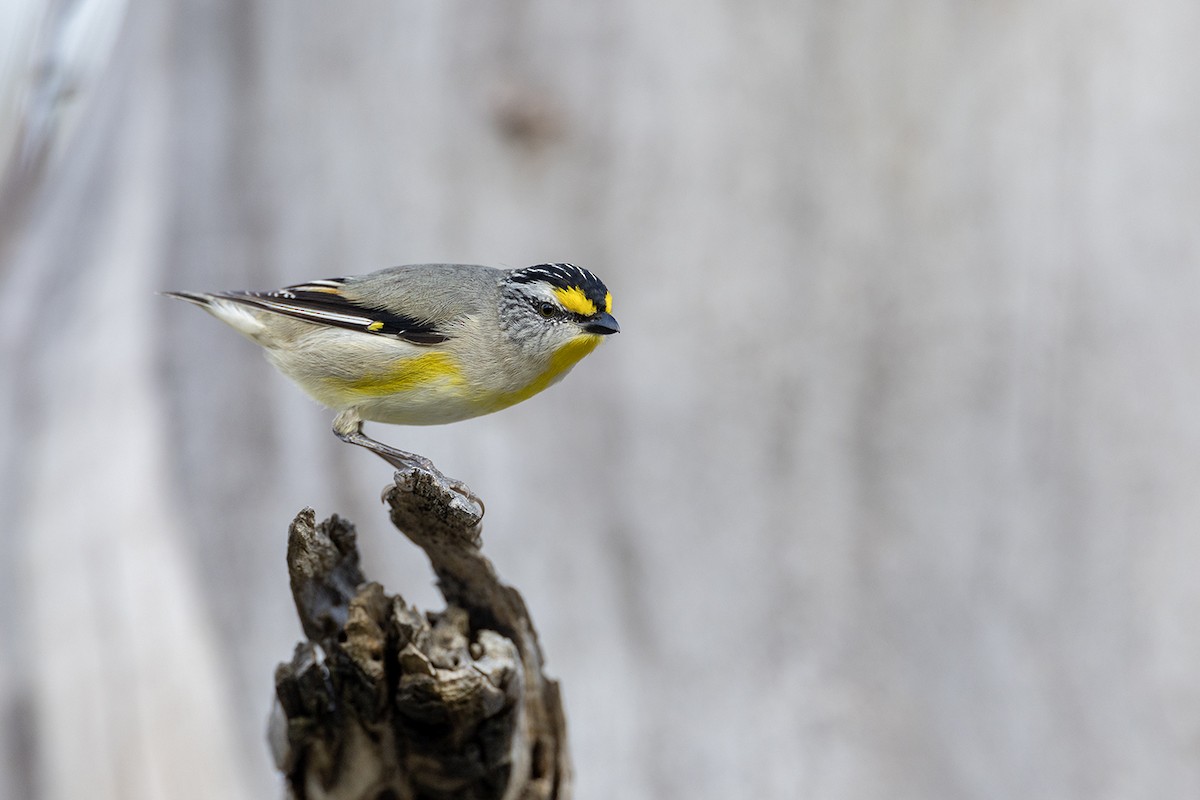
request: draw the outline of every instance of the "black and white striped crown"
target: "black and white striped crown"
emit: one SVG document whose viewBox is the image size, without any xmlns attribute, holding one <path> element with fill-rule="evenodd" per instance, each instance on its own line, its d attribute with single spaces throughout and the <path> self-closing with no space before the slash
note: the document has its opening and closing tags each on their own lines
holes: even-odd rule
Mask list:
<svg viewBox="0 0 1200 800">
<path fill-rule="evenodd" d="M 569 263 L 546 263 L 513 270 L 508 279 L 516 283 L 532 283 L 538 281 L 544 281 L 554 286 L 564 289 L 577 288 L 600 309 L 604 309 L 608 289 L 600 279 L 588 270 Z"/>
</svg>

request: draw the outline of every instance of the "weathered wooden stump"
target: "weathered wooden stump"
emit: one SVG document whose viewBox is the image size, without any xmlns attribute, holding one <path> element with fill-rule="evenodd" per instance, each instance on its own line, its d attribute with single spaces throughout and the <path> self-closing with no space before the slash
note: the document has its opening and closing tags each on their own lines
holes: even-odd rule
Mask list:
<svg viewBox="0 0 1200 800">
<path fill-rule="evenodd" d="M 292 661 L 278 666 L 270 738 L 276 761 L 295 800 L 417 800 L 515 798 L 562 800 L 571 796 L 571 776 L 565 724 L 557 683 L 543 676 L 541 650 L 525 604 L 516 590 L 501 583 L 481 550 L 479 519 L 439 475 L 418 471 L 400 472 L 384 494 L 393 524 L 428 554 L 447 605 L 446 611 L 421 613 L 366 579 L 360 567 L 353 525 L 335 516 L 317 525 L 313 509 L 302 510 L 291 525 L 287 560 L 294 598 L 307 640 L 297 645 Z"/>
</svg>

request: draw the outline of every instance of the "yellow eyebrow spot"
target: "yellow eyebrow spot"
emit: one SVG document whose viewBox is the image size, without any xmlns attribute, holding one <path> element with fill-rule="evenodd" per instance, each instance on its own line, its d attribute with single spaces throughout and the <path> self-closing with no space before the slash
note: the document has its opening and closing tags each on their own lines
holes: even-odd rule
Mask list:
<svg viewBox="0 0 1200 800">
<path fill-rule="evenodd" d="M 605 301 L 605 313 L 611 313 L 612 307 L 612 296 L 610 292 L 606 292 Z"/>
<path fill-rule="evenodd" d="M 554 294 L 564 308 L 569 311 L 584 316 L 592 316 L 597 310 L 594 302 L 586 296 L 579 287 L 571 287 L 567 289 L 555 287 Z"/>
<path fill-rule="evenodd" d="M 453 360 L 445 353 L 433 352 L 396 363 L 390 371 L 370 374 L 351 379 L 329 379 L 331 383 L 338 384 L 340 389 L 352 391 L 357 395 L 385 396 L 411 390 L 440 381 L 452 385 L 460 385 L 464 382 L 461 371 Z"/>
</svg>

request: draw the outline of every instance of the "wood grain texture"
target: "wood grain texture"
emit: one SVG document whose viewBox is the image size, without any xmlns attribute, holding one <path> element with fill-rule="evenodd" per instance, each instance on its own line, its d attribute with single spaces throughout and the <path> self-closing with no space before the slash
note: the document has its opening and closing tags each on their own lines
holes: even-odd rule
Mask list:
<svg viewBox="0 0 1200 800">
<path fill-rule="evenodd" d="M 384 493 L 393 523 L 428 556 L 447 604 L 445 611 L 423 614 L 363 576 L 353 526 L 336 516 L 317 525 L 311 508 L 295 518 L 289 533 L 288 568 L 297 609 L 307 638 L 275 673 L 276 705 L 269 732 L 276 765 L 286 777 L 290 797 L 300 800 L 375 800 L 379 798 L 464 798 L 520 800 L 568 800 L 572 796 L 567 734 L 558 685 L 544 676 L 542 650 L 520 593 L 500 582 L 490 562 L 482 555 L 480 518 L 464 508 L 440 476 L 408 469 Z"/>
<path fill-rule="evenodd" d="M 0 274 L 0 498 L 11 544 L 0 549 L 0 714 L 8 769 L 0 768 L 0 796 L 79 797 L 266 797 L 279 790 L 263 740 L 271 664 L 296 640 L 280 537 L 263 536 L 302 505 L 370 521 L 383 466 L 332 439 L 329 417 L 272 372 L 253 348 L 199 313 L 153 296 L 155 289 L 258 289 L 407 262 L 449 259 L 512 266 L 565 259 L 592 268 L 612 290 L 622 330 L 559 386 L 505 413 L 439 429 L 369 428 L 379 439 L 426 455 L 489 498 L 489 551 L 499 570 L 523 591 L 566 694 L 579 798 L 1138 798 L 1200 795 L 1198 665 L 1200 477 L 1200 269 L 1200 98 L 1199 6 L 1180 0 L 1134 3 L 914 0 L 902 4 L 736 3 L 367 2 L 345 5 L 129 0 L 120 41 L 101 76 L 83 85 L 81 123 L 40 177 L 19 227 L 6 223 Z M 415 553 L 364 523 L 362 558 L 387 585 L 420 587 L 427 577 Z M 428 608 L 438 600 L 429 586 L 405 599 Z"/>
</svg>

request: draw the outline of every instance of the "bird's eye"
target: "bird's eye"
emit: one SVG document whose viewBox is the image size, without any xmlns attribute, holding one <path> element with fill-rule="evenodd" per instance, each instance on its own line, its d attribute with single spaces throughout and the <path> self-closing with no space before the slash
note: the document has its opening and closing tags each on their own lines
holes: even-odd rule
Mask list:
<svg viewBox="0 0 1200 800">
<path fill-rule="evenodd" d="M 558 310 L 554 304 L 547 302 L 543 302 L 538 305 L 537 309 L 540 315 L 544 318 L 549 319 L 557 316 Z"/>
</svg>

